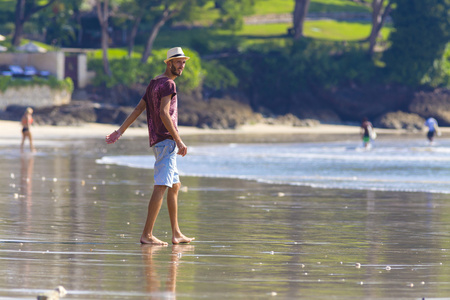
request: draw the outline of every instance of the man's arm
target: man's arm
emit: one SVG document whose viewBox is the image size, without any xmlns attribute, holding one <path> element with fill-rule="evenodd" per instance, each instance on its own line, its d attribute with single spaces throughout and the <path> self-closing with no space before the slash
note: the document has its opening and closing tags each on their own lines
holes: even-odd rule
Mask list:
<svg viewBox="0 0 450 300">
<path fill-rule="evenodd" d="M 170 116 L 170 104 L 172 96 L 173 95 L 169 95 L 161 99 L 160 114 L 161 119 L 164 125 L 169 132 L 176 143 L 179 150 L 177 154 L 184 156 L 187 154 L 187 147 L 183 142 L 180 137 L 174 125 Z"/>
<path fill-rule="evenodd" d="M 116 142 L 123 134 L 127 129 L 141 114 L 146 108 L 146 106 L 145 101 L 141 98 L 140 102 L 138 104 L 133 111 L 126 119 L 120 127 L 120 128 L 109 135 L 106 136 L 106 143 L 111 144 Z"/>
</svg>

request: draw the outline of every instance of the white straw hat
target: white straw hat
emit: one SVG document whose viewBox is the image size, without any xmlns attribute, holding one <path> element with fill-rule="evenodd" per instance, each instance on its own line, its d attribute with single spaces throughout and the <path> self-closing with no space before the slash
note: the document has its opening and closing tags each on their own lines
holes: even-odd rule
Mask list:
<svg viewBox="0 0 450 300">
<path fill-rule="evenodd" d="M 167 53 L 167 59 L 163 62 L 166 63 L 171 60 L 177 58 L 186 58 L 186 60 L 190 59 L 190 57 L 185 56 L 185 54 L 183 52 L 181 47 L 176 47 L 169 49 Z"/>
</svg>

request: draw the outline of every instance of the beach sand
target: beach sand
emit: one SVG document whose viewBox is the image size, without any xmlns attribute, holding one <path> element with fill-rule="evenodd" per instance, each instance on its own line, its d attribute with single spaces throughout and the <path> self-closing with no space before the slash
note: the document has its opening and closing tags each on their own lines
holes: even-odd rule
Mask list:
<svg viewBox="0 0 450 300">
<path fill-rule="evenodd" d="M 180 126 L 179 131 L 182 136 L 189 135 L 237 135 L 242 134 L 246 135 L 253 134 L 265 135 L 276 134 L 299 134 L 314 135 L 318 134 L 329 135 L 359 135 L 360 127 L 352 125 L 326 124 L 319 124 L 318 126 L 306 127 L 297 127 L 286 125 L 271 125 L 270 124 L 253 124 L 243 125 L 235 129 L 205 129 L 194 127 Z M 76 137 L 81 138 L 101 138 L 117 129 L 120 125 L 93 123 L 86 123 L 79 126 L 53 126 L 49 125 L 35 126 L 31 128 L 35 138 L 40 139 L 57 139 L 72 138 Z M 1 130 L 0 137 L 8 139 L 20 136 L 21 127 L 20 122 L 0 120 L 0 126 Z M 425 132 L 414 132 L 403 130 L 374 128 L 377 133 L 383 135 L 421 135 Z M 124 136 L 131 137 L 137 137 L 148 136 L 147 128 L 142 128 L 130 127 Z M 450 134 L 450 127 L 441 127 L 442 134 Z"/>
<path fill-rule="evenodd" d="M 1 121 L 0 155 L 0 260 L 0 298 L 15 299 L 35 299 L 36 295 L 62 285 L 68 290 L 68 299 L 141 299 L 145 298 L 196 299 L 331 299 L 407 299 L 448 297 L 450 266 L 449 248 L 450 206 L 447 195 L 440 194 L 317 189 L 306 187 L 265 184 L 246 180 L 215 178 L 184 177 L 179 206 L 180 226 L 185 235 L 197 237 L 192 244 L 164 247 L 140 246 L 139 240 L 152 187 L 152 170 L 96 164 L 96 160 L 106 155 L 128 155 L 149 153 L 146 128 L 130 128 L 123 137 L 133 141 L 107 146 L 102 138 L 118 126 L 91 124 L 78 127 L 37 126 L 32 128 L 38 150 L 37 154 L 19 153 L 20 127 L 17 122 Z M 248 140 L 256 136 L 256 141 L 300 140 L 352 138 L 359 142 L 359 127 L 322 125 L 311 128 L 289 128 L 266 125 L 251 125 L 235 130 L 216 131 L 181 127 L 180 132 L 192 145 L 199 141 Z M 164 203 L 155 227 L 155 236 L 170 242 L 170 227 L 166 206 Z M 403 137 L 406 133 L 380 130 L 381 136 L 395 134 Z"/>
<path fill-rule="evenodd" d="M 180 126 L 179 129 L 181 135 L 190 135 L 239 134 L 322 134 L 330 135 L 335 134 L 359 134 L 359 127 L 357 126 L 323 124 L 312 127 L 297 127 L 281 125 L 255 124 L 253 125 L 244 125 L 236 129 L 224 129 L 220 130 L 212 129 L 203 129 L 194 127 Z M 76 137 L 83 138 L 101 138 L 117 129 L 118 125 L 91 123 L 86 123 L 79 126 L 52 126 L 48 125 L 38 126 L 32 126 L 31 128 L 33 135 L 36 139 L 60 139 Z M 20 135 L 21 127 L 20 122 L 0 120 L 0 127 L 2 130 L 0 138 L 15 138 Z M 130 127 L 126 132 L 125 136 L 134 137 L 148 136 L 147 128 L 140 128 Z M 377 129 L 377 132 L 387 134 L 400 134 L 407 132 L 400 130 Z M 447 128 L 442 130 L 447 132 Z"/>
</svg>

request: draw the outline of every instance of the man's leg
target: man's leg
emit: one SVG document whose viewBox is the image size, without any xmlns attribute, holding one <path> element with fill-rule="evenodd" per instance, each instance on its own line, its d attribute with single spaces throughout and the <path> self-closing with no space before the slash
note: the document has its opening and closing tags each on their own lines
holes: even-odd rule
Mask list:
<svg viewBox="0 0 450 300">
<path fill-rule="evenodd" d="M 178 214 L 177 216 L 178 208 L 177 204 L 178 200 L 178 194 L 181 184 L 182 183 L 175 183 L 172 188 L 169 188 L 167 196 L 167 202 L 170 219 L 171 223 L 172 231 L 172 243 L 174 244 L 185 243 L 189 243 L 196 238 L 189 238 L 183 235 L 180 230 L 178 223 Z"/>
<path fill-rule="evenodd" d="M 166 245 L 168 245 L 168 243 L 162 241 L 153 236 L 152 232 L 154 225 L 162 204 L 164 194 L 168 186 L 160 185 L 155 185 L 152 195 L 149 202 L 148 208 L 148 212 L 146 221 L 140 241 L 143 244 Z"/>
<path fill-rule="evenodd" d="M 23 153 L 23 149 L 25 140 L 25 135 L 26 134 L 22 133 L 22 139 L 20 148 Z"/>
<path fill-rule="evenodd" d="M 30 150 L 31 152 L 35 152 L 36 150 L 33 145 L 33 141 L 31 132 L 28 132 L 28 137 L 30 145 Z"/>
</svg>

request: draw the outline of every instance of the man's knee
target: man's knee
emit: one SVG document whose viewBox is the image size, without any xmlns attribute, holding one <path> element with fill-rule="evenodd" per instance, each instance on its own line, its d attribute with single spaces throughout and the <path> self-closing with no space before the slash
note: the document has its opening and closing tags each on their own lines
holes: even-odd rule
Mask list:
<svg viewBox="0 0 450 300">
<path fill-rule="evenodd" d="M 155 185 L 154 184 L 153 193 L 157 193 L 164 194 L 165 192 L 169 187 L 164 185 Z"/>
<path fill-rule="evenodd" d="M 170 189 L 169 187 L 169 190 L 174 191 L 178 191 L 180 189 L 181 185 L 181 183 L 175 183 L 175 185 L 174 183 Z"/>
</svg>

